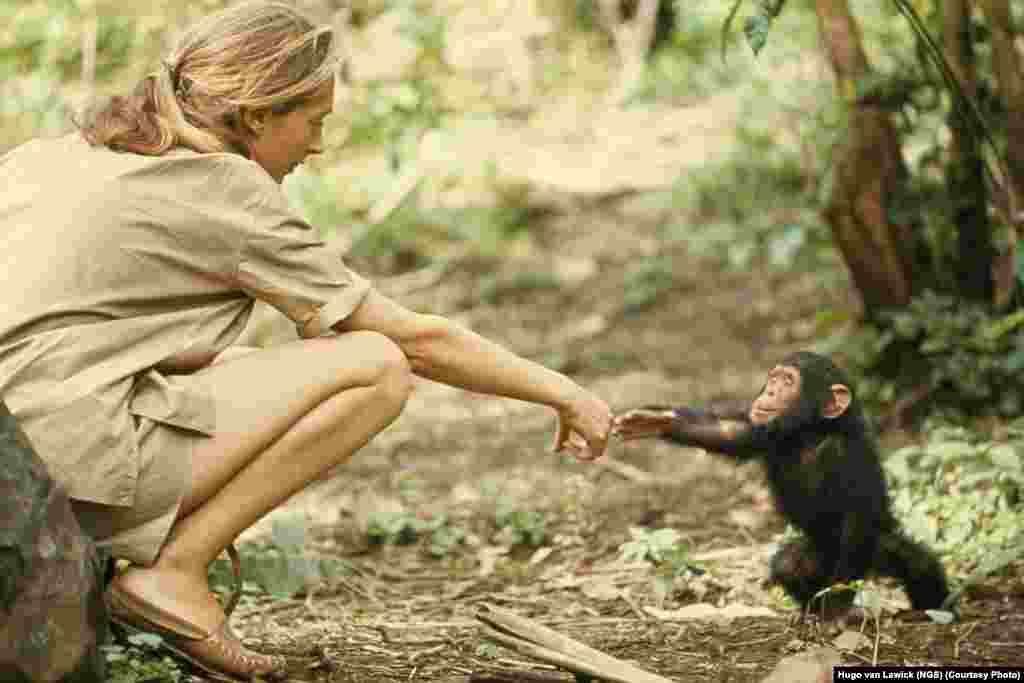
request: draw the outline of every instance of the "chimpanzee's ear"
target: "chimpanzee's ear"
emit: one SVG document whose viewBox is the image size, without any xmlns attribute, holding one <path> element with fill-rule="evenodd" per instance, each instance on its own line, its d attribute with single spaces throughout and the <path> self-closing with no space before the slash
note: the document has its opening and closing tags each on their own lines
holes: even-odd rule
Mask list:
<svg viewBox="0 0 1024 683">
<path fill-rule="evenodd" d="M 846 385 L 840 384 L 833 384 L 830 388 L 830 394 L 823 408 L 823 417 L 830 419 L 836 418 L 845 413 L 852 400 L 852 393 Z"/>
</svg>

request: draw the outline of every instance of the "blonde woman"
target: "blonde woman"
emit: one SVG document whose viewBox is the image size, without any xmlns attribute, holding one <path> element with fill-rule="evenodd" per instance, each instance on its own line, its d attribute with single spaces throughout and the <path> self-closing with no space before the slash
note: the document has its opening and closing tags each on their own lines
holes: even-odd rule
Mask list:
<svg viewBox="0 0 1024 683">
<path fill-rule="evenodd" d="M 114 99 L 79 122 L 79 131 L 62 139 L 30 141 L 0 159 L 0 245 L 5 274 L 0 299 L 0 393 L 71 498 L 86 531 L 131 566 L 116 576 L 106 594 L 114 619 L 163 634 L 168 645 L 210 673 L 241 677 L 283 674 L 284 659 L 247 650 L 227 626 L 234 599 L 223 609 L 207 586 L 207 567 L 245 528 L 362 447 L 401 414 L 415 374 L 458 387 L 551 406 L 558 416 L 556 446 L 588 460 L 602 455 L 612 420 L 608 405 L 566 377 L 528 361 L 442 317 L 413 313 L 388 299 L 344 265 L 338 252 L 289 209 L 278 185 L 307 156 L 321 151 L 321 128 L 334 103 L 334 36 L 281 2 L 244 2 L 208 18 L 187 31 L 156 73 L 143 80 L 133 96 Z M 301 341 L 247 353 L 233 346 L 258 299 L 268 302 L 295 322 Z"/>
</svg>

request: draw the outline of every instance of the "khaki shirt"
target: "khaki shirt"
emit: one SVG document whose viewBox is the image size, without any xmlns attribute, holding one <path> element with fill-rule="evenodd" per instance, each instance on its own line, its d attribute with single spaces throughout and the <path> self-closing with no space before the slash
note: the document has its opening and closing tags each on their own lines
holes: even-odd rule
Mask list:
<svg viewBox="0 0 1024 683">
<path fill-rule="evenodd" d="M 211 396 L 190 374 L 238 338 L 257 299 L 265 300 L 294 321 L 302 338 L 323 335 L 360 305 L 371 284 L 345 267 L 340 254 L 290 209 L 280 188 L 259 165 L 236 154 L 198 154 L 181 148 L 158 158 L 93 148 L 77 133 L 58 139 L 31 141 L 0 158 L 0 394 L 57 480 L 73 498 L 113 505 L 133 505 L 139 465 L 133 414 L 209 435 L 217 429 Z"/>
</svg>

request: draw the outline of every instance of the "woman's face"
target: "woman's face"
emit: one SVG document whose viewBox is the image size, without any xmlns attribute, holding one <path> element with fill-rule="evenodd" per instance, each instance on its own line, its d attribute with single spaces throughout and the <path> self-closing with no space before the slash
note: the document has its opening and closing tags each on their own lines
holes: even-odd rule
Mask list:
<svg viewBox="0 0 1024 683">
<path fill-rule="evenodd" d="M 319 88 L 312 98 L 288 113 L 280 114 L 268 110 L 251 113 L 250 126 L 257 135 L 250 145 L 251 158 L 258 163 L 279 183 L 311 154 L 322 153 L 322 132 L 324 119 L 333 111 L 334 83 L 332 79 Z"/>
</svg>

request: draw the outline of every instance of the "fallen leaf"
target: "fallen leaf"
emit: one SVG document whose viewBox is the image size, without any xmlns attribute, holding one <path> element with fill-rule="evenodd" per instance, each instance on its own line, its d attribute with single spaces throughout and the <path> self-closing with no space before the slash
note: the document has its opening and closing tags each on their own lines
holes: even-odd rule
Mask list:
<svg viewBox="0 0 1024 683">
<path fill-rule="evenodd" d="M 531 557 L 528 563 L 529 566 L 535 566 L 543 561 L 553 552 L 553 548 L 549 547 L 543 547 L 536 550 Z"/>
<path fill-rule="evenodd" d="M 788 657 L 780 661 L 771 674 L 761 681 L 764 683 L 830 683 L 833 679 L 833 667 L 840 665 L 842 661 L 838 651 L 828 647 L 821 647 L 816 649 Z"/>
<path fill-rule="evenodd" d="M 853 652 L 867 646 L 871 645 L 871 640 L 866 636 L 858 631 L 846 630 L 833 640 L 833 645 L 840 650 Z"/>
<path fill-rule="evenodd" d="M 594 600 L 610 601 L 618 599 L 623 593 L 622 589 L 616 587 L 613 578 L 609 576 L 596 576 L 583 583 L 580 591 L 587 597 Z"/>
</svg>

